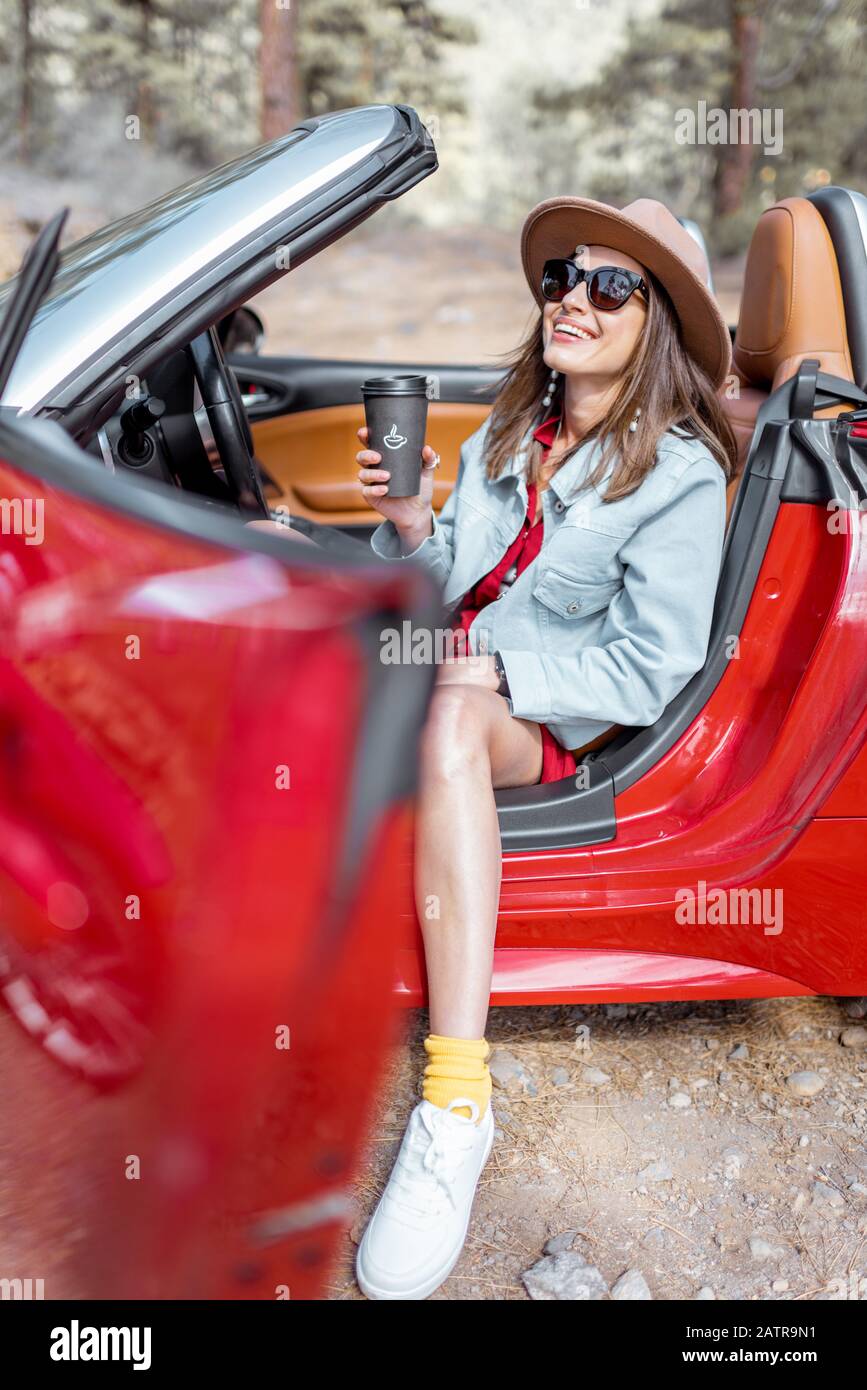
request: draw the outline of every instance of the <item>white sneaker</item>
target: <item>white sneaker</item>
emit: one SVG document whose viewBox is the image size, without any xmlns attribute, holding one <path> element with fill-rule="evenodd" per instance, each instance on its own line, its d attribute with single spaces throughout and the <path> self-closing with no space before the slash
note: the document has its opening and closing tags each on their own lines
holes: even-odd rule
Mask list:
<svg viewBox="0 0 867 1390">
<path fill-rule="evenodd" d="M 425 1299 L 450 1275 L 464 1244 L 477 1183 L 493 1144 L 494 1122 L 490 1105 L 479 1122 L 479 1106 L 467 1098 L 456 1098 L 446 1110 L 423 1100 L 413 1110 L 389 1181 L 365 1231 L 356 1258 L 356 1278 L 363 1293 L 370 1299 Z M 463 1105 L 471 1108 L 471 1119 L 452 1112 Z"/>
</svg>

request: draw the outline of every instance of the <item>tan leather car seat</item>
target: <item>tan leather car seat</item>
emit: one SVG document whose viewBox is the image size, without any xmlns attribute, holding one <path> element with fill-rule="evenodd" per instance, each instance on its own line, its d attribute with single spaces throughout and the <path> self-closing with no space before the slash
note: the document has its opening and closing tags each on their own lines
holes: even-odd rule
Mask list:
<svg viewBox="0 0 867 1390">
<path fill-rule="evenodd" d="M 818 209 L 804 198 L 792 197 L 780 201 L 761 213 L 748 250 L 738 326 L 732 353 L 738 396 L 730 396 L 731 382 L 719 393 L 738 442 L 739 471 L 728 487 L 728 516 L 731 509 L 747 457 L 759 409 L 770 393 L 793 376 L 804 359 L 818 359 L 822 371 L 854 381 L 839 269 L 830 234 Z M 835 415 L 848 406 L 836 406 L 817 413 Z"/>
</svg>

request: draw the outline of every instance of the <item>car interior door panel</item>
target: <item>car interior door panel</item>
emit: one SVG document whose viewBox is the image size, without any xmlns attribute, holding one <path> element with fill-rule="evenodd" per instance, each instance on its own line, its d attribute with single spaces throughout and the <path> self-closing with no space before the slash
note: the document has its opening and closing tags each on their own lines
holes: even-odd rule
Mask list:
<svg viewBox="0 0 867 1390">
<path fill-rule="evenodd" d="M 357 477 L 358 430 L 364 423 L 361 385 L 367 377 L 418 371 L 429 379 L 428 442 L 441 456 L 441 464 L 434 481 L 434 507 L 438 511 L 448 497 L 456 477 L 461 444 L 485 421 L 500 372 L 485 369 L 436 364 L 417 369 L 410 364 L 367 363 L 309 358 L 285 358 L 231 353 L 227 360 L 235 371 L 252 429 L 256 455 L 269 480 L 268 502 L 308 519 L 342 527 L 372 530 L 382 518 L 363 501 Z"/>
<path fill-rule="evenodd" d="M 383 519 L 364 503 L 358 479 L 358 466 L 355 456 L 361 446 L 356 433 L 364 423 L 363 405 L 347 404 L 298 412 L 252 424 L 256 455 L 273 484 L 268 493 L 270 505 L 285 507 L 291 513 L 339 526 L 375 526 Z M 490 408 L 482 405 L 435 402 L 429 405 L 427 440 L 442 458 L 434 482 L 434 508 L 439 511 L 454 485 L 461 443 L 485 420 Z"/>
</svg>

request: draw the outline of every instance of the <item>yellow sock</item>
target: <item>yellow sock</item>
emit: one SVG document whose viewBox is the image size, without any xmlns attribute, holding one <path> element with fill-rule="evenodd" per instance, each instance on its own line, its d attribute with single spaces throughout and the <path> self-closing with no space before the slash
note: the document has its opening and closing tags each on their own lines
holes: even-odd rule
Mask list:
<svg viewBox="0 0 867 1390">
<path fill-rule="evenodd" d="M 490 1100 L 492 1082 L 486 1060 L 489 1054 L 489 1046 L 485 1038 L 471 1040 L 431 1034 L 424 1039 L 424 1047 L 429 1059 L 424 1071 L 423 1098 L 441 1108 L 447 1108 L 450 1102 L 459 1097 L 465 1097 L 476 1102 L 479 1108 L 479 1120 L 484 1115 Z M 467 1106 L 455 1107 L 455 1113 L 470 1119 L 471 1111 Z"/>
</svg>

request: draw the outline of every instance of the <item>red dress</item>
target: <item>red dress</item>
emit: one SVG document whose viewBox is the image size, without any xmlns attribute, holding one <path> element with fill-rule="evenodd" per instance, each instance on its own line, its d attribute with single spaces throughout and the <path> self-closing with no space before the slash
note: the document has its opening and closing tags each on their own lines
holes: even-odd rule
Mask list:
<svg viewBox="0 0 867 1390">
<path fill-rule="evenodd" d="M 510 568 L 515 565 L 519 576 L 538 555 L 543 541 L 543 522 L 532 525 L 536 511 L 537 491 L 535 484 L 528 484 L 528 506 L 526 518 L 519 534 L 495 567 L 465 595 L 454 624 L 455 629 L 467 632 L 479 611 L 498 597 L 500 584 Z M 577 762 L 572 752 L 564 748 L 545 725 L 540 725 L 542 738 L 542 767 L 540 784 L 576 775 Z M 560 416 L 549 418 L 534 431 L 534 438 L 539 441 L 546 454 L 553 443 Z"/>
</svg>

